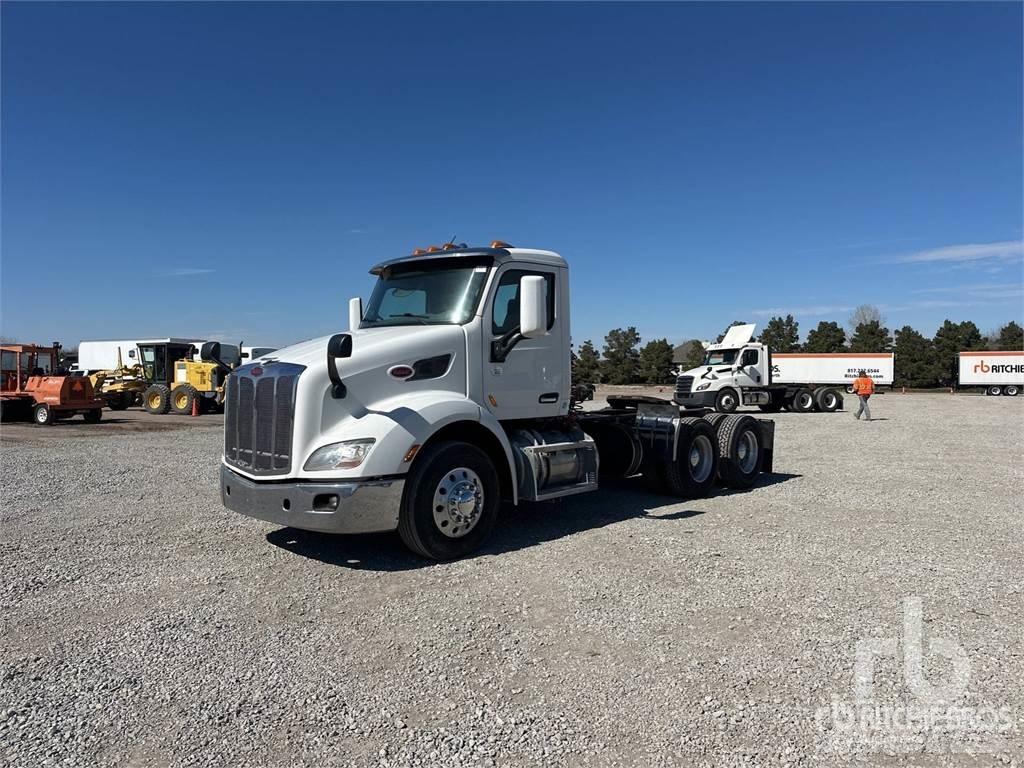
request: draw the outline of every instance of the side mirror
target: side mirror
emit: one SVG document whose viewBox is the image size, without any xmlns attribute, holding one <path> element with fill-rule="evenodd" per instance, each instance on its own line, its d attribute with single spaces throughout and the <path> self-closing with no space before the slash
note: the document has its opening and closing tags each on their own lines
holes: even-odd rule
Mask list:
<svg viewBox="0 0 1024 768">
<path fill-rule="evenodd" d="M 342 399 L 347 395 L 347 390 L 337 370 L 335 361 L 340 358 L 349 358 L 352 353 L 352 336 L 346 333 L 332 335 L 327 346 L 327 367 L 329 377 L 332 383 L 331 396 L 335 399 Z"/>
<path fill-rule="evenodd" d="M 200 358 L 205 361 L 218 361 L 221 355 L 221 346 L 219 342 L 205 342 L 202 346 L 200 354 Z"/>
<path fill-rule="evenodd" d="M 363 313 L 361 297 L 350 298 L 348 307 L 349 321 L 349 330 L 352 331 L 358 329 L 362 319 Z"/>
<path fill-rule="evenodd" d="M 520 333 L 527 339 L 540 337 L 546 335 L 548 322 L 545 296 L 545 281 L 543 277 L 535 276 L 524 276 L 520 283 Z"/>
</svg>

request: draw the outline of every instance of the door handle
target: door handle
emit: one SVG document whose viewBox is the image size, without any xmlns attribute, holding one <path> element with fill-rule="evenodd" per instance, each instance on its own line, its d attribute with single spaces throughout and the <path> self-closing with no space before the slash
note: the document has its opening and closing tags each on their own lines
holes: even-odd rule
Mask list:
<svg viewBox="0 0 1024 768">
<path fill-rule="evenodd" d="M 545 393 L 539 396 L 538 402 L 542 404 L 554 403 L 558 401 L 559 397 L 559 392 L 551 392 L 549 393 Z"/>
</svg>

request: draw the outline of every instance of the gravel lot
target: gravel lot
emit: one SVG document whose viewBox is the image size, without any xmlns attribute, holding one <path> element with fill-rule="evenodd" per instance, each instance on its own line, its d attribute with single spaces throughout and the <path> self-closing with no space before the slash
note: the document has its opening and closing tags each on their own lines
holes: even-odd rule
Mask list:
<svg viewBox="0 0 1024 768">
<path fill-rule="evenodd" d="M 217 494 L 220 418 L 158 418 L 160 429 L 59 425 L 48 429 L 4 425 L 2 445 L 2 649 L 0 653 L 0 761 L 10 765 L 384 765 L 751 765 L 808 764 L 1019 765 L 1024 759 L 1024 646 L 1022 631 L 1024 399 L 892 394 L 873 398 L 874 423 L 856 423 L 850 414 L 778 414 L 776 472 L 752 491 L 681 503 L 647 493 L 640 484 L 506 512 L 486 554 L 453 564 L 426 564 L 404 551 L 396 535 L 341 538 L 282 529 L 224 511 Z M 967 687 L 951 696 L 958 707 L 1000 712 L 1001 728 L 911 727 L 898 743 L 856 740 L 831 713 L 853 699 L 854 652 L 859 640 L 898 638 L 899 658 L 880 658 L 875 666 L 873 703 L 904 708 L 923 702 L 902 658 L 916 628 L 923 632 L 925 679 L 933 686 L 956 678 L 940 651 L 969 660 Z"/>
</svg>

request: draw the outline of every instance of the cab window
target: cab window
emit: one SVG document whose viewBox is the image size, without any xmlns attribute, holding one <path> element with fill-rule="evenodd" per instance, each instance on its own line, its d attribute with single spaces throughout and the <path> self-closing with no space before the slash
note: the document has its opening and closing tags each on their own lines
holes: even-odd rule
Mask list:
<svg viewBox="0 0 1024 768">
<path fill-rule="evenodd" d="M 495 294 L 492 312 L 492 331 L 494 335 L 504 335 L 520 325 L 519 296 L 521 279 L 525 276 L 539 276 L 544 278 L 545 298 L 547 309 L 547 330 L 551 329 L 554 323 L 555 313 L 555 274 L 520 270 L 508 270 L 500 278 Z"/>
<path fill-rule="evenodd" d="M 748 349 L 743 352 L 741 360 L 741 366 L 757 366 L 759 357 L 758 350 Z"/>
</svg>

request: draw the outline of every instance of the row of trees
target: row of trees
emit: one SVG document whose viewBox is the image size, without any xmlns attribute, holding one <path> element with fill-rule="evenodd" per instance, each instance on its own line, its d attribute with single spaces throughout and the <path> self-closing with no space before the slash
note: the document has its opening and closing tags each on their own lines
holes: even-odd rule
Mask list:
<svg viewBox="0 0 1024 768">
<path fill-rule="evenodd" d="M 801 344 L 798 322 L 790 315 L 771 318 L 758 338 L 775 352 L 833 353 L 838 352 L 896 352 L 895 385 L 914 387 L 947 386 L 955 382 L 957 374 L 957 352 L 971 350 L 1024 350 L 1024 328 L 1012 321 L 984 336 L 974 322 L 945 321 L 929 339 L 908 325 L 891 332 L 880 312 L 870 305 L 857 308 L 850 321 L 851 335 L 835 321 L 822 321 L 808 333 L 806 340 Z M 641 347 L 641 338 L 635 327 L 611 330 L 606 336 L 601 355 L 589 339 L 578 350 L 575 374 L 577 382 L 662 385 L 674 382 L 673 346 L 665 339 L 656 339 Z M 686 359 L 681 366 L 685 369 L 699 367 L 705 350 L 699 342 L 691 341 Z M 727 329 L 717 336 L 717 343 L 724 338 Z M 729 327 L 745 323 L 735 320 Z"/>
<path fill-rule="evenodd" d="M 578 350 L 574 374 L 575 380 L 579 382 L 618 384 L 635 384 L 639 383 L 651 385 L 670 384 L 674 382 L 673 346 L 665 338 L 653 340 L 640 348 L 641 337 L 634 326 L 623 329 L 614 329 L 605 336 L 603 355 L 599 355 L 591 340 L 585 341 Z"/>
</svg>

